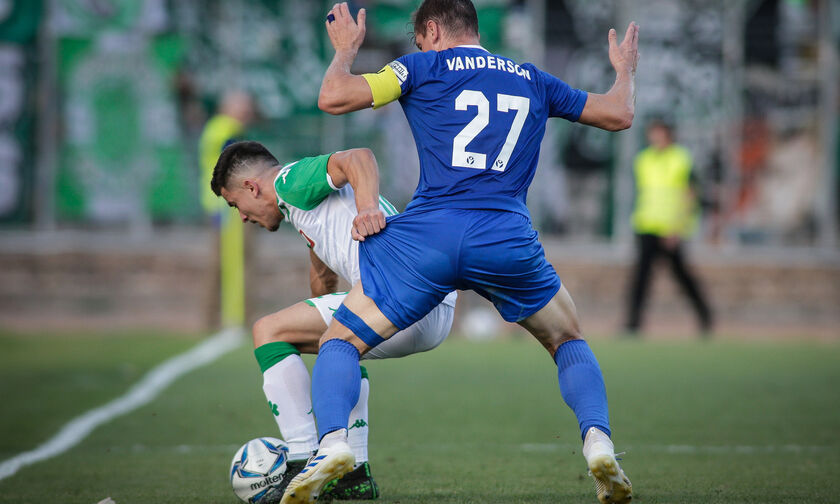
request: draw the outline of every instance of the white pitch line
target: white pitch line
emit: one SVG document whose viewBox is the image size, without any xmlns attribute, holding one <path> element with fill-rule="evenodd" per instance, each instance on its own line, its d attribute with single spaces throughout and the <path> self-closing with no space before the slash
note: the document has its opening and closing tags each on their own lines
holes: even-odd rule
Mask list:
<svg viewBox="0 0 840 504">
<path fill-rule="evenodd" d="M 657 445 L 633 445 L 619 446 L 620 450 L 625 450 L 629 453 L 636 451 L 672 454 L 707 455 L 711 454 L 730 455 L 744 455 L 790 453 L 821 453 L 833 451 L 833 448 L 825 446 L 788 444 L 783 445 Z M 581 447 L 565 444 L 533 443 L 519 445 L 520 449 L 527 452 L 579 451 Z"/>
<path fill-rule="evenodd" d="M 148 403 L 179 377 L 193 370 L 210 363 L 239 346 L 243 341 L 242 329 L 235 328 L 222 331 L 187 351 L 169 359 L 148 372 L 142 380 L 136 384 L 125 394 L 104 405 L 89 411 L 68 422 L 56 435 L 31 451 L 21 453 L 0 463 L 0 480 L 11 476 L 24 467 L 51 458 L 64 452 L 76 445 L 97 427 Z"/>
</svg>

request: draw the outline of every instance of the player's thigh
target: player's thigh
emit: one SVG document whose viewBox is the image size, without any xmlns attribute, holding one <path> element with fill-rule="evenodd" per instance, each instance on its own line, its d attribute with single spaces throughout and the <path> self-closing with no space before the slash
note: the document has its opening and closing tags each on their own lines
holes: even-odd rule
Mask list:
<svg viewBox="0 0 840 504">
<path fill-rule="evenodd" d="M 254 346 L 258 347 L 268 343 L 281 341 L 293 344 L 303 353 L 317 353 L 319 339 L 327 328 L 327 324 L 315 305 L 305 302 L 301 302 L 292 306 L 260 318 L 255 323 L 253 327 Z"/>
<path fill-rule="evenodd" d="M 476 219 L 466 234 L 460 256 L 460 275 L 458 288 L 471 289 L 491 301 L 504 319 L 509 322 L 518 322 L 536 313 L 554 297 L 561 285 L 559 278 L 548 260 L 528 217 L 514 212 L 498 211 L 481 211 L 476 213 Z"/>
<path fill-rule="evenodd" d="M 372 299 L 365 295 L 361 282 L 357 282 L 348 293 L 342 304 L 365 325 L 383 339 L 387 339 L 397 332 L 397 328 L 379 309 Z M 338 320 L 333 319 L 320 339 L 321 346 L 327 341 L 333 339 L 339 339 L 350 342 L 359 350 L 360 354 L 366 353 L 371 347 L 350 329 Z"/>
<path fill-rule="evenodd" d="M 454 316 L 454 307 L 446 304 L 441 304 L 420 320 L 407 328 L 399 331 L 382 343 L 370 350 L 364 355 L 363 359 L 378 359 L 397 358 L 430 350 L 440 345 L 446 338 L 450 332 Z"/>
<path fill-rule="evenodd" d="M 518 323 L 530 332 L 546 349 L 552 356 L 561 344 L 572 339 L 581 339 L 581 333 L 575 305 L 565 286 L 561 286 L 552 299 L 542 309 Z"/>
</svg>

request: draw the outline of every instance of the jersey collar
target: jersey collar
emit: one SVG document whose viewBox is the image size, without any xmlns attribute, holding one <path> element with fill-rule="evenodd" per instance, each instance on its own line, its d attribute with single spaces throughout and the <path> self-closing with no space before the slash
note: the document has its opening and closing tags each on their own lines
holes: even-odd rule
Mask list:
<svg viewBox="0 0 840 504">
<path fill-rule="evenodd" d="M 282 209 L 284 208 L 285 203 L 280 197 L 277 191 L 277 181 L 280 176 L 282 172 L 282 169 L 289 165 L 295 163 L 290 163 L 281 167 L 274 179 L 273 183 L 272 188 L 275 192 L 275 195 L 278 207 Z"/>
<path fill-rule="evenodd" d="M 467 48 L 480 49 L 484 51 L 489 53 L 489 51 L 480 45 L 458 45 L 457 48 Z"/>
</svg>

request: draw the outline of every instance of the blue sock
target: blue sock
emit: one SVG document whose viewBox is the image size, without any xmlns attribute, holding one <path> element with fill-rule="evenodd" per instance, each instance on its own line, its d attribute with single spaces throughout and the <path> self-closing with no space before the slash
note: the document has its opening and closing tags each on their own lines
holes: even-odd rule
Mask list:
<svg viewBox="0 0 840 504">
<path fill-rule="evenodd" d="M 337 339 L 332 339 L 323 344 L 320 349 L 312 373 L 312 397 L 313 411 L 317 422 L 319 433 L 319 440 L 325 435 L 338 429 L 347 428 L 350 412 L 358 400 L 361 381 L 361 374 L 359 365 L 360 355 L 358 350 L 351 343 Z"/>
<path fill-rule="evenodd" d="M 606 393 L 603 377 L 597 360 L 585 340 L 571 340 L 561 344 L 553 357 L 558 367 L 558 380 L 562 395 L 566 403 L 574 412 L 578 420 L 582 439 L 589 427 L 596 427 L 611 436 Z"/>
</svg>

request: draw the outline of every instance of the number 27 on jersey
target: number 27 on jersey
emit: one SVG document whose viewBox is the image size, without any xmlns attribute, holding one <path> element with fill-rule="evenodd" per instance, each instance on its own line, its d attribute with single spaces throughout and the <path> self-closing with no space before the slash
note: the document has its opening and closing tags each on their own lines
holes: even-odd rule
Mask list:
<svg viewBox="0 0 840 504">
<path fill-rule="evenodd" d="M 466 111 L 471 106 L 477 107 L 477 114 L 455 137 L 453 141 L 452 166 L 479 169 L 487 169 L 487 154 L 467 151 L 466 147 L 489 123 L 489 101 L 483 92 L 474 90 L 463 90 L 455 100 L 455 110 Z M 497 111 L 506 113 L 515 110 L 516 114 L 499 155 L 490 165 L 493 170 L 504 171 L 519 137 L 529 110 L 530 100 L 524 97 L 499 93 L 496 97 Z"/>
</svg>

